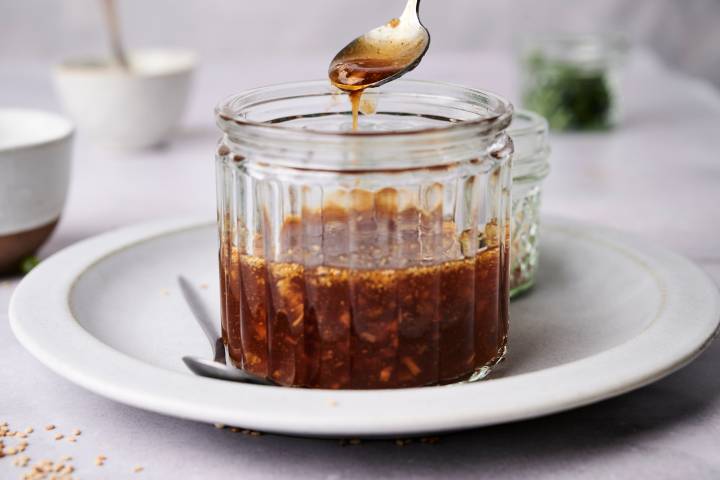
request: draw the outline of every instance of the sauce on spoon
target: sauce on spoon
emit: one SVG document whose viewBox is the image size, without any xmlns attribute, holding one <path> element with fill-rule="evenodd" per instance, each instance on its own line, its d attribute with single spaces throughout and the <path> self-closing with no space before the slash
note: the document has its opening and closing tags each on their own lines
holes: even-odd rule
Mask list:
<svg viewBox="0 0 720 480">
<path fill-rule="evenodd" d="M 429 48 L 430 38 L 428 31 L 420 22 L 418 15 L 419 0 L 409 0 L 402 15 L 354 40 L 338 53 L 331 63 L 329 70 L 329 77 L 332 84 L 342 90 L 348 92 L 352 104 L 353 120 L 353 132 L 358 130 L 358 119 L 363 92 L 368 88 L 373 88 L 398 78 L 416 67 Z"/>
</svg>

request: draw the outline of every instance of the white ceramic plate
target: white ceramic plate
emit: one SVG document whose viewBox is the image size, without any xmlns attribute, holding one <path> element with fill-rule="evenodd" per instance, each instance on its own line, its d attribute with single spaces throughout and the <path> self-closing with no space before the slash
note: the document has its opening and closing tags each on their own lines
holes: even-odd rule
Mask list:
<svg viewBox="0 0 720 480">
<path fill-rule="evenodd" d="M 606 229 L 549 221 L 543 230 L 542 265 L 537 289 L 512 305 L 511 345 L 507 361 L 492 378 L 481 383 L 417 389 L 372 391 L 336 391 L 293 389 L 244 385 L 196 377 L 187 372 L 179 357 L 186 354 L 209 355 L 209 346 L 184 304 L 174 281 L 180 272 L 200 284 L 208 284 L 207 301 L 218 311 L 216 260 L 216 232 L 215 225 L 187 222 L 159 223 L 128 228 L 82 242 L 48 259 L 22 281 L 11 302 L 10 316 L 13 329 L 20 342 L 42 362 L 62 376 L 90 390 L 123 403 L 169 415 L 281 433 L 317 436 L 379 436 L 410 435 L 469 428 L 535 417 L 596 402 L 648 384 L 687 364 L 706 348 L 717 330 L 720 313 L 719 291 L 704 273 L 683 258 L 646 243 Z"/>
</svg>

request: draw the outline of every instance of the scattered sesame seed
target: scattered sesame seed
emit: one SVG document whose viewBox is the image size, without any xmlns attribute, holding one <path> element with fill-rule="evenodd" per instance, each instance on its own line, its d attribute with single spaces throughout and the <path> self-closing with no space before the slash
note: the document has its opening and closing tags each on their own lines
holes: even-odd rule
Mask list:
<svg viewBox="0 0 720 480">
<path fill-rule="evenodd" d="M 52 430 L 56 428 L 55 425 L 51 424 L 49 424 L 45 426 L 45 430 L 48 431 Z"/>
<path fill-rule="evenodd" d="M 145 469 L 141 466 L 136 466 L 133 468 L 133 472 L 136 473 L 142 472 Z"/>
<path fill-rule="evenodd" d="M 214 426 L 216 429 L 224 429 L 225 427 L 225 425 L 221 423 L 215 423 Z"/>
<path fill-rule="evenodd" d="M 73 457 L 68 455 L 64 456 L 61 459 L 66 462 L 72 461 Z"/>
<path fill-rule="evenodd" d="M 74 436 L 78 436 L 82 434 L 81 430 L 78 429 L 74 429 L 72 433 Z"/>
<path fill-rule="evenodd" d="M 60 433 L 59 433 L 57 434 L 56 434 L 54 438 L 56 439 L 54 440 L 60 440 L 64 438 L 64 435 Z"/>
<path fill-rule="evenodd" d="M 329 399 L 328 402 L 327 402 L 330 407 L 336 407 L 338 406 L 338 402 L 337 401 L 333 399 Z"/>
<path fill-rule="evenodd" d="M 23 467 L 23 468 L 27 466 L 31 458 L 25 455 L 24 455 L 19 457 L 14 460 L 13 465 L 19 467 Z"/>
<path fill-rule="evenodd" d="M 25 430 L 26 435 L 27 434 L 30 434 L 34 432 L 34 429 L 31 427 L 30 427 Z"/>
<path fill-rule="evenodd" d="M 203 283 L 199 285 L 199 288 L 203 289 L 207 289 L 208 288 L 208 284 L 207 283 Z"/>
<path fill-rule="evenodd" d="M 438 437 L 425 437 L 421 438 L 421 443 L 433 445 L 438 443 L 440 442 L 440 438 Z"/>
<path fill-rule="evenodd" d="M 77 441 L 77 437 L 73 435 L 74 436 L 71 436 L 67 437 L 67 440 L 72 443 L 75 443 Z"/>
</svg>

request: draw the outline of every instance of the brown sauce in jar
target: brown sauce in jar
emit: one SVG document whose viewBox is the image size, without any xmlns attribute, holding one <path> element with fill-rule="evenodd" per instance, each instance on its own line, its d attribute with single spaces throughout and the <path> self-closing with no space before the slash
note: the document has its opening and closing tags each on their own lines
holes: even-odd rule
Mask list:
<svg viewBox="0 0 720 480">
<path fill-rule="evenodd" d="M 281 235 L 282 250 L 289 253 L 279 261 L 271 261 L 259 252 L 247 252 L 233 245 L 232 239 L 227 235 L 220 252 L 221 282 L 223 306 L 223 335 L 231 360 L 236 366 L 285 386 L 337 389 L 368 389 L 412 387 L 452 383 L 468 379 L 484 367 L 493 365 L 502 358 L 506 346 L 508 326 L 507 297 L 507 253 L 494 246 L 487 246 L 472 256 L 452 255 L 429 264 L 402 261 L 403 252 L 411 257 L 417 257 L 411 248 L 399 242 L 397 259 L 386 258 L 387 267 L 363 268 L 365 264 L 384 265 L 373 254 L 372 241 L 364 245 L 358 232 L 338 234 L 336 226 L 348 220 L 348 213 L 337 209 L 286 220 Z M 296 248 L 308 232 L 319 232 L 318 248 Z M 359 243 L 354 246 L 360 256 L 347 255 L 350 238 Z M 454 225 L 445 224 L 443 238 L 454 232 Z M 313 256 L 313 250 L 323 251 L 322 256 Z M 390 222 L 388 234 L 395 235 Z M 417 218 L 417 210 L 407 214 Z"/>
</svg>

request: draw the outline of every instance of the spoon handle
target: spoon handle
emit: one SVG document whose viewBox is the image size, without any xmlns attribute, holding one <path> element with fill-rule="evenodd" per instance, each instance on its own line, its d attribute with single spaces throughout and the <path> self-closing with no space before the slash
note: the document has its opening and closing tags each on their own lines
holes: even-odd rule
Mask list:
<svg viewBox="0 0 720 480">
<path fill-rule="evenodd" d="M 225 351 L 223 341 L 211 316 L 206 310 L 202 300 L 188 280 L 184 276 L 179 276 L 177 280 L 184 298 L 200 327 L 211 345 L 214 359 L 225 364 Z"/>
<path fill-rule="evenodd" d="M 408 0 L 404 11 L 401 17 L 405 17 L 410 15 L 419 16 L 420 2 L 422 0 Z"/>
<path fill-rule="evenodd" d="M 122 68 L 127 70 L 129 66 L 122 44 L 118 17 L 115 2 L 114 0 L 105 0 L 104 4 L 107 23 L 110 35 L 111 47 L 113 52 L 113 56 L 117 62 Z"/>
</svg>

